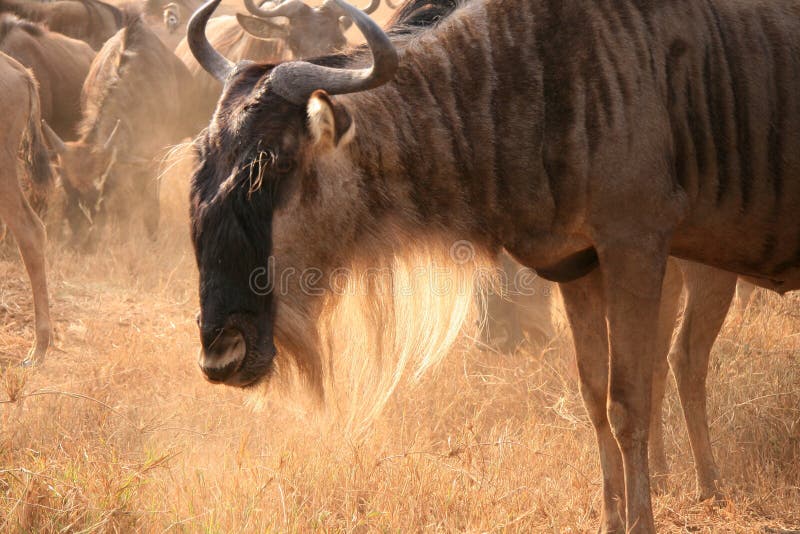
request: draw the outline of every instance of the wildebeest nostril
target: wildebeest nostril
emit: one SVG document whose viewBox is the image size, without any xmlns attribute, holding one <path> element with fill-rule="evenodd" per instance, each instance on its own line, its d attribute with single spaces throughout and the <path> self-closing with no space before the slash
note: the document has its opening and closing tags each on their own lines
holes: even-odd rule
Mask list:
<svg viewBox="0 0 800 534">
<path fill-rule="evenodd" d="M 202 328 L 201 323 L 201 312 L 198 311 L 196 314 L 195 319 L 196 323 L 199 328 Z"/>
<path fill-rule="evenodd" d="M 205 342 L 200 357 L 199 365 L 208 378 L 214 381 L 223 381 L 236 372 L 241 365 L 247 352 L 246 343 L 243 335 L 239 330 L 231 328 L 223 328 L 214 335 L 210 332 L 203 337 L 209 342 Z"/>
</svg>

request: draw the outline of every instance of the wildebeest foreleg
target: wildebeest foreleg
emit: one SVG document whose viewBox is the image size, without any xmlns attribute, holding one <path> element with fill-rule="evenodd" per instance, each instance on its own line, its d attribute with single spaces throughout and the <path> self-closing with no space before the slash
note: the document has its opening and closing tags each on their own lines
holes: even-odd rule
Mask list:
<svg viewBox="0 0 800 534">
<path fill-rule="evenodd" d="M 623 241 L 614 236 L 597 246 L 606 297 L 610 355 L 609 360 L 608 421 L 622 453 L 625 483 L 627 532 L 655 532 L 651 504 L 648 453 L 648 437 L 651 415 L 652 381 L 655 355 L 655 337 L 657 330 L 662 287 L 668 252 L 668 240 L 665 235 L 652 234 L 628 235 Z"/>
<path fill-rule="evenodd" d="M 624 486 L 622 458 L 608 421 L 606 407 L 608 384 L 608 340 L 602 279 L 600 271 L 596 270 L 588 275 L 575 281 L 560 284 L 566 314 L 570 324 L 574 342 L 580 381 L 580 390 L 589 416 L 595 429 L 600 455 L 603 478 L 603 506 L 601 520 L 601 533 L 624 532 L 623 516 L 624 504 Z"/>
<path fill-rule="evenodd" d="M 29 364 L 40 363 L 44 358 L 51 341 L 51 328 L 45 266 L 45 253 L 46 235 L 44 226 L 29 204 L 20 188 L 16 172 L 16 164 L 0 168 L 0 216 L 6 223 L 16 240 L 32 285 L 34 307 L 36 336 L 35 343 L 24 363 Z M 16 153 L 12 152 L 5 156 L 5 161 L 16 162 Z"/>
<path fill-rule="evenodd" d="M 669 358 L 671 368 L 675 377 L 687 426 L 695 464 L 699 497 L 703 500 L 718 495 L 718 472 L 710 442 L 706 408 L 706 381 L 710 351 L 723 324 L 735 292 L 737 276 L 702 265 L 688 262 L 681 262 L 687 294 L 684 316 Z"/>
</svg>

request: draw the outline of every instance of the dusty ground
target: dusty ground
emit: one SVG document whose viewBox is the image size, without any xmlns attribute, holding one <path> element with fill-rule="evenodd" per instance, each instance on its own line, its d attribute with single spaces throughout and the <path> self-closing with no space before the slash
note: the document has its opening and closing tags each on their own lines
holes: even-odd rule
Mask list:
<svg viewBox="0 0 800 534">
<path fill-rule="evenodd" d="M 463 531 L 586 532 L 596 529 L 600 503 L 600 476 L 593 434 L 577 391 L 571 344 L 564 331 L 542 350 L 523 350 L 511 356 L 480 352 L 466 342 L 420 384 L 403 384 L 369 435 L 356 437 L 336 428 L 335 416 L 309 416 L 288 400 L 272 396 L 260 412 L 247 407 L 244 393 L 207 384 L 196 367 L 196 271 L 187 235 L 185 173 L 173 173 L 164 184 L 165 215 L 159 240 L 110 238 L 96 255 L 78 255 L 53 242 L 48 250 L 49 272 L 57 347 L 42 367 L 24 372 L 16 366 L 32 341 L 31 304 L 26 275 L 14 249 L 6 245 L 0 257 L 0 532 L 98 532 L 421 531 Z M 657 527 L 664 532 L 780 532 L 800 528 L 800 299 L 759 293 L 747 313 L 729 318 L 714 352 L 710 377 L 712 435 L 728 498 L 723 504 L 697 503 L 687 437 L 671 384 L 665 411 L 671 472 L 667 493 L 654 497 Z"/>
</svg>

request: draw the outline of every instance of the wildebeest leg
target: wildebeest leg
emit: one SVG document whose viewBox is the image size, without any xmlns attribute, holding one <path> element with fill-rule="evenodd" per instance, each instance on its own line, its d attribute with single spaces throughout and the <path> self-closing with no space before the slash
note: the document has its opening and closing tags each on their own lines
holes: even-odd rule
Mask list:
<svg viewBox="0 0 800 534">
<path fill-rule="evenodd" d="M 668 469 L 665 451 L 662 412 L 662 407 L 668 372 L 668 355 L 675 326 L 683 283 L 682 275 L 676 260 L 670 260 L 667 265 L 662 291 L 658 333 L 656 339 L 653 381 L 649 444 L 649 453 L 652 481 L 654 488 L 663 491 L 665 479 Z"/>
<path fill-rule="evenodd" d="M 681 262 L 687 293 L 684 316 L 669 358 L 671 367 L 675 377 L 687 426 L 695 464 L 699 496 L 702 500 L 718 495 L 718 473 L 710 441 L 706 408 L 706 381 L 710 352 L 725 319 L 736 288 L 737 276 L 705 266 L 688 262 Z"/>
<path fill-rule="evenodd" d="M 601 272 L 596 271 L 574 282 L 560 284 L 566 314 L 570 324 L 575 347 L 580 383 L 580 390 L 589 416 L 595 429 L 603 477 L 603 505 L 600 530 L 604 533 L 624 532 L 622 513 L 624 506 L 624 485 L 622 459 L 619 448 L 612 434 L 607 416 L 606 405 L 608 385 L 608 339 L 605 315 L 605 304 Z"/>
<path fill-rule="evenodd" d="M 20 187 L 16 173 L 16 164 L 0 167 L 0 216 L 6 223 L 16 240 L 32 286 L 35 321 L 35 343 L 24 363 L 33 364 L 43 361 L 51 340 L 51 328 L 45 266 L 45 255 L 46 235 L 43 223 L 37 216 L 26 199 Z M 4 161 L 17 162 L 16 153 L 10 152 L 2 156 Z"/>
<path fill-rule="evenodd" d="M 597 244 L 606 297 L 610 355 L 609 360 L 608 421 L 622 453 L 625 481 L 626 511 L 626 527 L 628 532 L 655 532 L 651 503 L 648 457 L 648 438 L 655 352 L 655 336 L 657 332 L 662 285 L 667 259 L 668 246 L 666 236 L 655 234 L 633 235 L 624 240 L 613 240 Z"/>
</svg>

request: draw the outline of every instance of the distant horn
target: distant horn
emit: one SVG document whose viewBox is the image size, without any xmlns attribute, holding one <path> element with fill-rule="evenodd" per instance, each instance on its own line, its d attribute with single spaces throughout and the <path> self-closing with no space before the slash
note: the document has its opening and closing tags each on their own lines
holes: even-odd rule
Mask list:
<svg viewBox="0 0 800 534">
<path fill-rule="evenodd" d="M 395 4 L 390 0 L 385 0 L 386 5 L 390 8 L 392 9 L 396 9 L 402 4 Z"/>
<path fill-rule="evenodd" d="M 103 150 L 107 151 L 111 148 L 114 139 L 118 132 L 121 123 L 121 119 L 118 119 L 115 124 L 115 125 L 106 141 L 103 146 Z"/>
<path fill-rule="evenodd" d="M 224 84 L 230 74 L 236 66 L 212 47 L 205 34 L 205 30 L 208 20 L 222 0 L 209 0 L 193 14 L 188 24 L 187 33 L 187 39 L 191 52 L 200 65 L 215 78 Z"/>
<path fill-rule="evenodd" d="M 338 69 L 321 66 L 302 61 L 284 62 L 273 69 L 270 76 L 270 81 L 273 91 L 292 103 L 303 105 L 315 90 L 322 89 L 332 95 L 352 93 L 372 89 L 389 82 L 393 77 L 397 69 L 399 61 L 397 51 L 389 38 L 377 24 L 364 12 L 342 0 L 331 0 L 353 20 L 366 39 L 373 58 L 373 66 L 365 69 Z"/>
<path fill-rule="evenodd" d="M 369 15 L 370 14 L 377 10 L 377 9 L 380 5 L 380 0 L 371 0 L 370 4 L 365 8 L 362 9 L 363 12 Z"/>
<path fill-rule="evenodd" d="M 47 123 L 43 118 L 41 122 L 45 136 L 51 149 L 57 153 L 62 154 L 66 152 L 67 148 L 64 142 L 52 128 Z"/>
<path fill-rule="evenodd" d="M 291 18 L 303 12 L 311 9 L 299 0 L 285 0 L 277 6 L 270 8 L 261 8 L 257 6 L 253 0 L 244 0 L 245 8 L 252 14 L 261 17 L 268 18 L 281 16 Z"/>
</svg>

